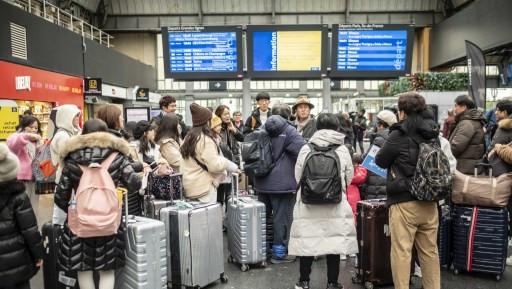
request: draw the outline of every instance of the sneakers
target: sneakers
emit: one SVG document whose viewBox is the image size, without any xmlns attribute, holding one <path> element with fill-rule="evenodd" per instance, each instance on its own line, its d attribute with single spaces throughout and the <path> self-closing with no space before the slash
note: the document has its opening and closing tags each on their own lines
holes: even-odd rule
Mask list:
<svg viewBox="0 0 512 289">
<path fill-rule="evenodd" d="M 310 289 L 309 285 L 309 281 L 300 281 L 296 283 L 295 288 L 296 289 Z"/>
<path fill-rule="evenodd" d="M 339 283 L 330 283 L 327 285 L 327 289 L 343 289 L 343 286 Z"/>
<path fill-rule="evenodd" d="M 422 274 L 421 269 L 419 265 L 415 263 L 415 268 L 414 273 L 413 275 L 417 277 L 422 278 Z"/>
<path fill-rule="evenodd" d="M 290 263 L 294 262 L 296 259 L 296 257 L 294 256 L 286 255 L 283 257 L 278 257 L 273 255 L 271 258 L 270 262 L 273 264 Z"/>
<path fill-rule="evenodd" d="M 512 256 L 511 256 L 507 258 L 506 263 L 508 266 L 512 266 Z"/>
<path fill-rule="evenodd" d="M 341 255 L 340 256 L 340 260 L 342 261 L 346 261 L 347 260 L 347 256 L 343 254 Z"/>
</svg>

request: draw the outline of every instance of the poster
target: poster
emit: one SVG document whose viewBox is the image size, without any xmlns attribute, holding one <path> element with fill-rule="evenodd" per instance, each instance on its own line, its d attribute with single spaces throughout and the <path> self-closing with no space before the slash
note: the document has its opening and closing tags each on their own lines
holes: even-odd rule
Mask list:
<svg viewBox="0 0 512 289">
<path fill-rule="evenodd" d="M 16 102 L 9 100 L 0 100 L 0 140 L 6 140 L 9 136 L 15 132 L 17 127 L 19 123 L 19 115 L 17 106 Z"/>
<path fill-rule="evenodd" d="M 370 171 L 382 177 L 387 178 L 387 169 L 384 169 L 380 167 L 375 163 L 375 159 L 376 155 L 380 149 L 381 148 L 375 145 L 372 145 L 367 155 L 362 164 L 362 166 L 369 170 Z"/>
</svg>

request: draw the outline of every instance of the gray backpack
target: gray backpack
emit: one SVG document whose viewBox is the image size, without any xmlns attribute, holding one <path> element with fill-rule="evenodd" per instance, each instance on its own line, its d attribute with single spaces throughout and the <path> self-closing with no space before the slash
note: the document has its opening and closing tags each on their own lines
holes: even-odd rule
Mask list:
<svg viewBox="0 0 512 289">
<path fill-rule="evenodd" d="M 452 183 L 452 176 L 450 170 L 450 166 L 448 158 L 442 150 L 438 139 L 433 139 L 426 142 L 417 143 L 414 139 L 412 140 L 419 145 L 419 152 L 415 172 L 412 178 L 411 185 L 412 185 L 411 192 L 412 196 L 418 200 L 427 201 L 437 201 L 446 198 L 451 191 Z"/>
</svg>

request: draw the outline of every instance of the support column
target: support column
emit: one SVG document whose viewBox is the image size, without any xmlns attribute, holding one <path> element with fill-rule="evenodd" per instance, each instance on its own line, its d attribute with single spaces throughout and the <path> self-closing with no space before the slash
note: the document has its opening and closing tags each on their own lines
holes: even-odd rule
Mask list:
<svg viewBox="0 0 512 289">
<path fill-rule="evenodd" d="M 185 85 L 185 121 L 186 125 L 191 126 L 192 126 L 192 118 L 190 110 L 190 106 L 194 101 L 194 97 L 193 93 L 194 87 L 194 83 L 192 82 L 186 82 Z"/>
<path fill-rule="evenodd" d="M 308 93 L 307 82 L 306 80 L 302 80 L 300 81 L 299 82 L 299 94 L 306 94 Z M 294 97 L 296 97 L 295 95 Z"/>
<path fill-rule="evenodd" d="M 242 110 L 242 114 L 244 121 L 251 114 L 252 110 L 252 101 L 250 91 L 250 79 L 243 79 L 242 84 L 243 95 L 242 96 L 242 104 L 241 106 Z"/>
<path fill-rule="evenodd" d="M 331 82 L 330 78 L 325 78 L 322 80 L 323 82 L 322 98 L 323 102 L 323 111 L 331 112 L 333 111 L 332 106 L 331 87 L 330 82 L 331 84 Z"/>
</svg>

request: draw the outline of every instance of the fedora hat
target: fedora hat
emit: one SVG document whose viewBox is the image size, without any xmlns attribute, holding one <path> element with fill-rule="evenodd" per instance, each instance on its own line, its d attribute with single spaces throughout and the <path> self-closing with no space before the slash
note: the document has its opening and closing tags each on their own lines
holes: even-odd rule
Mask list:
<svg viewBox="0 0 512 289">
<path fill-rule="evenodd" d="M 293 105 L 292 110 L 295 111 L 298 105 L 304 104 L 308 105 L 311 110 L 312 108 L 313 110 L 314 106 L 308 99 L 306 95 L 302 95 L 298 97 L 296 103 Z"/>
</svg>

